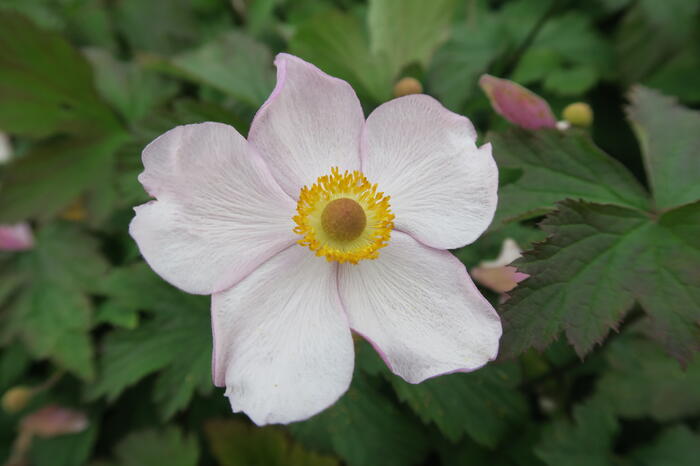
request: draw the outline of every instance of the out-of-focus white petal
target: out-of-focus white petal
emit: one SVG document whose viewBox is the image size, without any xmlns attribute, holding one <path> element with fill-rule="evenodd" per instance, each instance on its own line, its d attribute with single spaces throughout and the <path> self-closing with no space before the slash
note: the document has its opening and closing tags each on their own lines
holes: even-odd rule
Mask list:
<svg viewBox="0 0 700 466">
<path fill-rule="evenodd" d="M 433 98 L 425 95 L 409 95 L 388 102 L 379 107 L 368 117 L 362 139 L 362 171 L 372 183 L 377 183 L 380 190 L 391 196 L 391 208 L 396 217 L 394 222 L 396 229 L 408 233 L 425 244 L 442 249 L 456 248 L 472 242 L 487 228 L 493 217 L 497 202 L 498 173 L 489 143 L 477 149 L 475 130 L 469 120 L 449 111 Z"/>
<path fill-rule="evenodd" d="M 499 339 L 502 332 L 500 320 L 494 309 L 475 287 L 462 264 L 449 252 L 430 248 L 416 241 L 408 235 L 394 231 L 390 243 L 376 260 L 363 262 L 358 265 L 341 265 L 339 271 L 339 290 L 352 329 L 367 338 L 379 352 L 392 371 L 411 383 L 418 383 L 428 378 L 452 372 L 476 370 L 497 356 Z"/>
<path fill-rule="evenodd" d="M 359 168 L 359 147 L 361 130 L 364 123 L 364 115 L 356 94 L 347 82 L 327 75 L 316 67 L 296 57 L 282 53 L 275 58 L 277 69 L 277 84 L 272 94 L 257 113 L 251 126 L 248 139 L 260 152 L 283 189 L 296 200 L 302 186 L 313 184 L 318 177 L 329 173 L 331 167 L 337 166 L 343 170 L 355 170 Z"/>
<path fill-rule="evenodd" d="M 214 336 L 213 372 L 215 385 L 228 387 L 226 393 L 235 412 L 244 411 L 256 424 L 287 423 L 306 419 L 333 404 L 348 388 L 353 372 L 353 348 L 351 334 L 337 291 L 337 264 L 328 262 L 315 256 L 305 248 L 292 246 L 272 258 L 231 289 L 214 295 L 212 303 L 212 321 Z"/>
<path fill-rule="evenodd" d="M 230 126 L 217 123 L 204 123 L 177 127 L 164 134 L 147 146 L 143 153 L 144 172 L 138 177 L 146 190 L 158 199 L 136 208 L 136 215 L 130 226 L 130 232 L 145 259 L 156 272 L 175 286 L 192 293 L 209 294 L 226 289 L 248 274 L 266 260 L 294 242 L 293 223 L 295 204 L 279 187 L 262 160 L 240 134 Z"/>
</svg>

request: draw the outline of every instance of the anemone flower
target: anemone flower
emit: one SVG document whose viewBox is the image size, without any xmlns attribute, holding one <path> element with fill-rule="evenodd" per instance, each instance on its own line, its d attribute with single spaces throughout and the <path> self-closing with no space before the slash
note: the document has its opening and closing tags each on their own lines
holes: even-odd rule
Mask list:
<svg viewBox="0 0 700 466">
<path fill-rule="evenodd" d="M 215 385 L 224 386 L 234 412 L 244 411 L 256 424 L 285 423 L 306 419 L 334 403 L 348 389 L 355 364 L 351 330 L 369 340 L 393 372 L 412 384 L 446 373 L 476 370 L 496 357 L 501 330 L 499 316 L 474 286 L 462 264 L 448 251 L 476 240 L 492 220 L 497 201 L 497 169 L 488 144 L 477 148 L 475 130 L 469 120 L 449 111 L 427 95 L 410 95 L 382 104 L 365 120 L 359 100 L 350 85 L 289 54 L 277 56 L 277 86 L 254 118 L 247 140 L 230 126 L 212 122 L 176 127 L 149 144 L 143 152 L 144 171 L 138 179 L 155 200 L 138 207 L 129 230 L 149 265 L 166 280 L 189 293 L 212 294 L 213 378 Z"/>
</svg>

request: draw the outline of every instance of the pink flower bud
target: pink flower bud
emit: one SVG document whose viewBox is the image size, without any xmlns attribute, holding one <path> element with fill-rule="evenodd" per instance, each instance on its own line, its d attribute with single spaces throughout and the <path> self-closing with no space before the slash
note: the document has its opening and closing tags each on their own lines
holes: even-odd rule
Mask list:
<svg viewBox="0 0 700 466">
<path fill-rule="evenodd" d="M 0 250 L 11 251 L 19 251 L 31 249 L 34 245 L 34 238 L 30 226 L 26 223 L 19 223 L 21 224 L 9 225 L 0 225 Z"/>
<path fill-rule="evenodd" d="M 53 404 L 45 407 L 27 416 L 22 420 L 21 425 L 22 430 L 41 437 L 50 437 L 80 432 L 87 428 L 88 421 L 84 413 Z"/>
<path fill-rule="evenodd" d="M 556 128 L 556 120 L 549 105 L 544 99 L 518 84 L 509 80 L 497 78 L 484 73 L 479 80 L 480 86 L 489 98 L 495 111 L 511 122 L 525 129 Z"/>
</svg>

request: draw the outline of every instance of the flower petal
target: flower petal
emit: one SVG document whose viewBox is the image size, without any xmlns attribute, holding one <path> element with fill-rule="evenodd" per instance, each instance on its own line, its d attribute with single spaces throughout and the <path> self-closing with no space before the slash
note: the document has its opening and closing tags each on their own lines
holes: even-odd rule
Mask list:
<svg viewBox="0 0 700 466">
<path fill-rule="evenodd" d="M 353 370 L 353 347 L 350 329 L 337 292 L 337 266 L 313 255 L 305 248 L 294 245 L 275 256 L 231 289 L 214 295 L 212 302 L 212 322 L 214 333 L 213 375 L 215 384 L 219 386 L 225 385 L 234 412 L 244 411 L 256 424 L 287 423 L 306 419 L 333 404 L 349 387 Z"/>
<path fill-rule="evenodd" d="M 490 225 L 497 203 L 498 172 L 489 144 L 476 148 L 476 132 L 469 120 L 447 110 L 437 100 L 425 95 L 410 95 L 390 101 L 377 108 L 368 118 L 362 137 L 362 170 L 370 181 L 379 185 L 379 189 L 389 195 L 397 229 L 410 234 L 423 243 L 440 249 L 457 248 L 474 241 Z"/>
<path fill-rule="evenodd" d="M 156 272 L 172 284 L 191 293 L 209 294 L 226 289 L 248 274 L 263 262 L 295 241 L 292 218 L 296 204 L 277 185 L 264 163 L 242 136 L 231 127 L 216 122 L 176 127 L 164 134 L 147 146 L 143 153 L 144 172 L 138 177 L 142 184 L 157 200 L 135 208 L 137 214 L 130 224 L 130 232 L 145 259 Z"/>
<path fill-rule="evenodd" d="M 407 235 L 394 230 L 390 243 L 375 261 L 364 261 L 356 266 L 345 264 L 339 268 L 339 290 L 352 329 L 367 338 L 380 353 L 392 371 L 410 383 L 418 383 L 428 378 L 448 373 L 476 370 L 496 357 L 501 330 L 500 319 L 491 305 L 478 291 L 468 276 L 464 267 L 450 252 L 428 248 Z"/>
<path fill-rule="evenodd" d="M 485 74 L 480 77 L 479 84 L 488 97 L 495 111 L 512 123 L 526 129 L 552 128 L 556 127 L 557 122 L 548 103 L 541 97 L 524 87 L 512 81 Z"/>
<path fill-rule="evenodd" d="M 262 156 L 268 163 L 273 174 L 285 191 L 294 198 L 298 198 L 301 187 L 312 184 L 318 177 L 329 173 L 331 167 L 337 166 L 343 170 L 355 170 L 359 168 L 359 141 L 364 118 L 363 112 L 356 94 L 347 82 L 327 75 L 314 66 L 292 55 L 279 54 L 274 61 L 277 67 L 277 84 L 272 94 L 256 114 L 249 133 L 249 141 L 258 148 Z"/>
</svg>

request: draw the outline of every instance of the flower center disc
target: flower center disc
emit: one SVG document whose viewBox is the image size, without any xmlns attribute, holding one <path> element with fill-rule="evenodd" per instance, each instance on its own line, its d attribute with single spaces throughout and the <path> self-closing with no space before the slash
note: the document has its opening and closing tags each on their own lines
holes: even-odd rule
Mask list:
<svg viewBox="0 0 700 466">
<path fill-rule="evenodd" d="M 321 218 L 322 227 L 329 236 L 338 241 L 352 241 L 361 235 L 365 228 L 367 223 L 367 219 L 364 211 L 360 204 L 353 200 L 348 198 L 340 198 L 332 201 L 327 205 L 323 211 Z"/>
<path fill-rule="evenodd" d="M 312 186 L 305 186 L 301 189 L 297 206 L 297 214 L 293 218 L 295 223 L 294 232 L 302 236 L 297 244 L 307 247 L 318 256 L 324 257 L 329 261 L 356 264 L 363 259 L 376 259 L 379 255 L 379 250 L 387 245 L 390 239 L 394 216 L 390 211 L 389 196 L 377 191 L 377 185 L 369 182 L 361 172 L 357 171 L 341 173 L 338 168 L 332 168 L 330 174 L 319 177 Z"/>
</svg>

